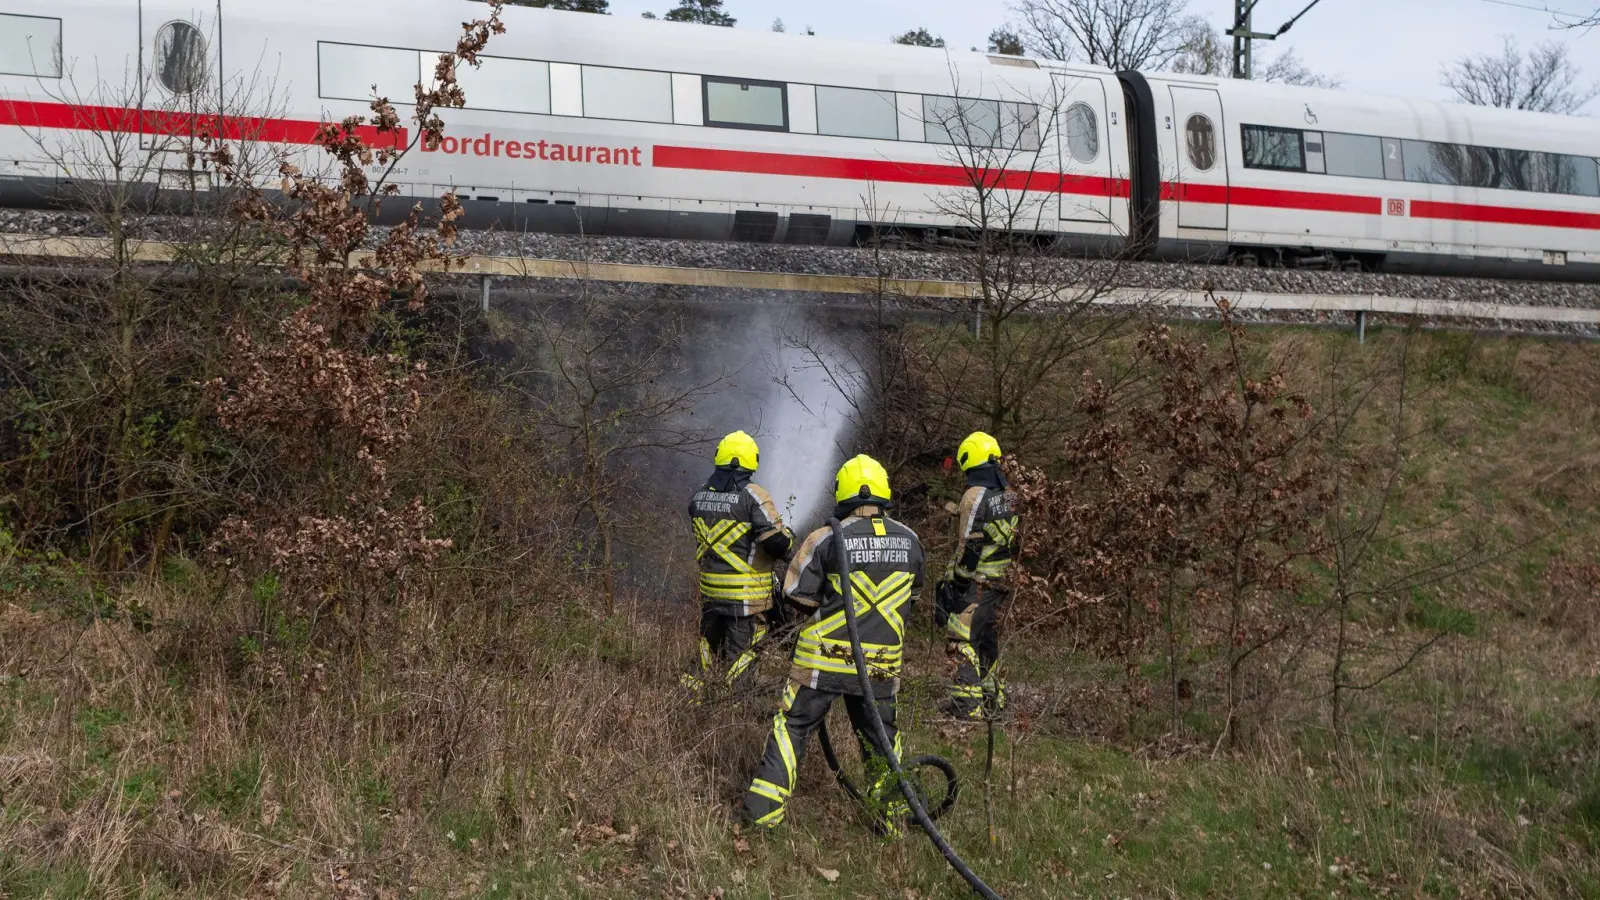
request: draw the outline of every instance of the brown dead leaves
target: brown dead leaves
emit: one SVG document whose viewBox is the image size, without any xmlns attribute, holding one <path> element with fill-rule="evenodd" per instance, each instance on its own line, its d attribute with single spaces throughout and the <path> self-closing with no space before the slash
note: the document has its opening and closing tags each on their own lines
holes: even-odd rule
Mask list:
<svg viewBox="0 0 1600 900">
<path fill-rule="evenodd" d="M 575 843 L 581 846 L 611 845 L 634 846 L 639 838 L 639 830 L 637 825 L 630 826 L 627 831 L 621 832 L 609 825 L 586 823 L 578 826 L 573 832 Z"/>
<path fill-rule="evenodd" d="M 428 296 L 422 269 L 446 259 L 462 209 L 452 194 L 441 199 L 441 215 L 431 229 L 422 227 L 420 206 L 413 208 L 403 223 L 375 237 L 371 221 L 388 190 L 387 174 L 419 137 L 407 135 L 392 104 L 377 97 L 370 116 L 323 123 L 313 141 L 334 164 L 335 178 L 315 177 L 284 160 L 279 169 L 286 210 L 271 203 L 235 169 L 235 155 L 226 145 L 214 148 L 210 161 L 243 195 L 233 209 L 240 220 L 265 229 L 285 247 L 288 273 L 307 287 L 269 337 L 233 331 L 227 375 L 211 382 L 219 422 L 261 454 L 283 483 L 298 484 L 303 490 L 269 498 L 243 497 L 245 512 L 226 521 L 222 547 L 276 574 L 301 596 L 320 602 L 341 595 L 393 595 L 408 588 L 407 573 L 424 569 L 449 542 L 427 538 L 434 517 L 419 499 L 396 499 L 389 478 L 389 456 L 410 438 L 428 376 L 424 364 L 387 350 L 379 318 L 395 298 L 404 298 L 410 311 L 420 311 Z M 421 137 L 437 137 L 442 126 L 435 109 L 465 104 L 455 73 L 460 64 L 474 64 L 491 35 L 503 33 L 500 3 L 491 3 L 487 18 L 464 24 L 455 52 L 440 55 L 431 86 L 418 85 L 413 120 Z"/>
<path fill-rule="evenodd" d="M 1120 404 L 1103 382 L 1089 378 L 1076 405 L 1087 426 L 1065 438 L 1060 462 L 1052 472 L 1013 466 L 1024 526 L 1018 591 L 1023 621 L 1044 626 L 1066 623 L 1079 646 L 1125 662 L 1127 702 L 1140 707 L 1152 697 L 1139 672 L 1151 655 L 1175 670 L 1165 688 L 1176 721 L 1196 682 L 1176 672 L 1193 655 L 1225 663 L 1217 678 L 1228 682 L 1231 713 L 1244 660 L 1300 628 L 1309 614 L 1289 601 L 1304 574 L 1300 561 L 1320 555 L 1325 545 L 1316 527 L 1329 496 L 1311 404 L 1288 386 L 1281 372 L 1248 359 L 1241 332 L 1221 302 L 1223 338 L 1215 348 L 1198 339 L 1182 339 L 1164 324 L 1149 328 L 1137 345 L 1159 391 L 1149 397 Z"/>
</svg>

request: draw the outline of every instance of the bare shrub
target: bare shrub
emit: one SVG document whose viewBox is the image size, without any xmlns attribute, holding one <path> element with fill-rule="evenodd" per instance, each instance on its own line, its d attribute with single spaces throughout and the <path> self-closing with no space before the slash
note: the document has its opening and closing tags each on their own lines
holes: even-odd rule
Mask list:
<svg viewBox="0 0 1600 900">
<path fill-rule="evenodd" d="M 1122 660 L 1130 702 L 1143 700 L 1140 670 L 1147 648 L 1159 647 L 1165 668 L 1171 727 L 1182 730 L 1184 702 L 1195 692 L 1184 667 L 1196 650 L 1213 661 L 1214 676 L 1224 687 L 1223 735 L 1232 736 L 1245 702 L 1261 695 L 1259 655 L 1304 625 L 1291 599 L 1304 578 L 1303 561 L 1316 558 L 1324 548 L 1312 527 L 1325 498 L 1311 404 L 1289 388 L 1280 370 L 1247 360 L 1240 328 L 1230 320 L 1227 303 L 1221 300 L 1222 349 L 1179 339 L 1165 325 L 1149 329 L 1138 345 L 1160 386 L 1159 396 L 1119 411 L 1107 404 L 1103 382 L 1087 383 L 1078 405 L 1092 425 L 1066 441 L 1058 475 L 1020 468 L 1018 490 L 1025 529 L 1020 560 L 1027 571 L 1018 594 L 1036 625 L 1067 621 L 1086 648 Z"/>
<path fill-rule="evenodd" d="M 592 536 L 577 563 L 599 578 L 608 617 L 618 609 L 619 538 L 625 531 L 642 531 L 644 517 L 624 510 L 645 505 L 637 490 L 640 484 L 623 471 L 629 462 L 662 458 L 705 446 L 708 436 L 703 428 L 684 424 L 684 417 L 700 401 L 716 392 L 725 382 L 725 372 L 692 373 L 681 351 L 688 338 L 680 316 L 635 292 L 612 288 L 584 279 L 569 300 L 532 313 L 529 331 L 534 350 L 523 371 L 507 376 L 506 385 L 524 396 L 562 462 L 552 466 L 582 506 Z"/>
<path fill-rule="evenodd" d="M 152 574 L 173 542 L 214 525 L 224 510 L 220 494 L 233 472 L 232 460 L 212 443 L 211 403 L 198 386 L 217 374 L 229 323 L 251 321 L 265 293 L 252 267 L 273 252 L 249 224 L 222 216 L 230 199 L 205 161 L 206 129 L 216 122 L 249 123 L 277 113 L 274 85 L 259 78 L 210 81 L 195 91 L 171 96 L 131 76 L 126 83 L 87 82 L 70 70 L 60 85 L 43 88 L 51 99 L 79 110 L 75 129 L 23 130 L 35 156 L 73 177 L 54 189 L 75 206 L 74 221 L 52 240 L 78 259 L 19 258 L 0 290 L 0 516 L 7 520 L 19 549 L 35 557 L 69 553 L 94 580 L 118 579 L 140 560 Z M 271 162 L 251 128 L 239 125 L 242 149 L 233 167 L 242 178 L 260 179 Z M 154 264 L 142 252 L 144 242 L 158 236 L 176 246 L 175 258 Z"/>
<path fill-rule="evenodd" d="M 1249 345 L 1221 300 L 1223 323 L 1218 340 L 1178 339 L 1168 328 L 1153 328 L 1141 339 L 1136 367 L 1148 370 L 1160 391 L 1114 407 L 1099 382 L 1087 380 L 1077 409 L 1091 424 L 1067 438 L 1047 465 L 1017 468 L 1024 523 L 1021 613 L 1026 628 L 1063 629 L 1077 648 L 1124 666 L 1128 724 L 1150 698 L 1149 671 L 1161 671 L 1170 729 L 1182 734 L 1188 713 L 1219 707 L 1218 739 L 1236 740 L 1282 711 L 1285 700 L 1326 715 L 1336 732 L 1344 734 L 1352 698 L 1412 672 L 1436 646 L 1474 633 L 1478 608 L 1459 606 L 1451 587 L 1470 573 L 1543 539 L 1538 533 L 1510 540 L 1497 533 L 1490 511 L 1464 505 L 1422 475 L 1419 459 L 1441 448 L 1436 403 L 1447 394 L 1415 363 L 1410 330 L 1358 350 L 1335 345 L 1318 359 L 1287 346 L 1265 357 Z"/>
<path fill-rule="evenodd" d="M 979 427 L 995 435 L 1010 452 L 1026 453 L 1049 446 L 1081 424 L 1061 412 L 1073 409 L 1079 373 L 1115 355 L 1099 352 L 1129 333 L 1129 326 L 1156 304 L 1154 296 L 1112 306 L 1106 303 L 1123 276 L 1124 240 L 1110 216 L 1110 197 L 1061 191 L 1063 180 L 1085 177 L 1045 159 L 1044 148 L 1057 146 L 1071 98 L 1058 83 L 1026 103 L 1004 104 L 995 120 L 973 98 L 977 74 L 951 70 L 954 97 L 929 110 L 925 127 L 942 138 L 944 159 L 961 173 L 960 183 L 933 200 L 940 218 L 954 224 L 938 235 L 957 279 L 973 285 L 964 325 L 946 300 L 927 303 L 950 324 L 905 331 L 898 357 L 912 381 L 906 395 L 919 402 L 921 417 L 934 417 L 948 442 L 958 433 Z M 1061 216 L 1083 220 L 1090 253 L 1066 246 L 1057 233 Z M 1104 372 L 1113 391 L 1126 386 L 1120 373 Z"/>
<path fill-rule="evenodd" d="M 403 298 L 410 312 L 421 312 L 428 294 L 421 267 L 447 259 L 461 207 L 452 193 L 442 196 L 439 222 L 424 230 L 419 204 L 402 223 L 374 238 L 371 215 L 399 189 L 385 179 L 416 141 L 439 141 L 444 125 L 436 110 L 465 105 L 455 71 L 460 64 L 474 64 L 492 35 L 503 32 L 499 4 L 491 4 L 489 17 L 465 23 L 454 52 L 439 55 L 430 87 L 418 83 L 411 121 L 418 132 L 409 144 L 394 105 L 383 96 L 373 100 L 371 118 L 352 117 L 320 127 L 314 141 L 336 167 L 333 180 L 309 175 L 287 160 L 279 164 L 287 209 L 274 205 L 235 169 L 234 149 L 224 143 L 211 150 L 210 162 L 240 194 L 233 215 L 277 235 L 283 245 L 290 275 L 306 285 L 305 302 L 287 314 L 268 337 L 234 330 L 228 374 L 212 382 L 223 427 L 260 449 L 260 464 L 276 475 L 272 497 L 243 497 L 246 512 L 223 523 L 222 545 L 277 575 L 293 608 L 314 613 L 342 601 L 356 604 L 354 634 L 365 636 L 369 603 L 418 589 L 423 571 L 450 542 L 427 537 L 434 518 L 419 498 L 395 498 L 387 466 L 394 449 L 409 440 L 427 375 L 425 364 L 382 349 L 378 325 L 393 298 Z"/>
</svg>

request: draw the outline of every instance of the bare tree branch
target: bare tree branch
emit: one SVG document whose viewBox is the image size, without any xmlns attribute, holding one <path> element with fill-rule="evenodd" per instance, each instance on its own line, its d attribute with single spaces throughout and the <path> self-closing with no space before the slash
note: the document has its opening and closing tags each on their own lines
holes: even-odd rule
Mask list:
<svg viewBox="0 0 1600 900">
<path fill-rule="evenodd" d="M 1184 37 L 1192 31 L 1191 19 L 1185 17 L 1186 0 L 1017 0 L 1011 11 L 1019 18 L 1018 30 L 1025 48 L 1048 59 L 1104 65 L 1115 70 L 1166 68 L 1184 49 Z"/>
<path fill-rule="evenodd" d="M 1260 81 L 1307 87 L 1338 88 L 1343 85 L 1343 78 L 1318 73 L 1305 66 L 1294 49 L 1290 47 L 1271 60 L 1258 77 Z"/>
<path fill-rule="evenodd" d="M 1442 70 L 1442 84 L 1450 89 L 1464 102 L 1475 105 L 1573 115 L 1600 94 L 1600 84 L 1583 84 L 1578 80 L 1582 70 L 1571 58 L 1565 45 L 1552 41 L 1539 44 L 1525 55 L 1510 36 L 1505 36 L 1500 54 L 1486 53 L 1462 58 Z"/>
<path fill-rule="evenodd" d="M 1577 29 L 1587 30 L 1600 25 L 1600 7 L 1596 7 L 1593 13 L 1586 15 L 1576 15 L 1561 13 L 1553 13 L 1553 27 L 1564 30 Z"/>
</svg>

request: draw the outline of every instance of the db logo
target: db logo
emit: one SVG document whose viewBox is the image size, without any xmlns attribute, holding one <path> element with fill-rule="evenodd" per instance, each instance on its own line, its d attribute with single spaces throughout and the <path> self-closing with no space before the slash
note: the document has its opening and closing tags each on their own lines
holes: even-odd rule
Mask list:
<svg viewBox="0 0 1600 900">
<path fill-rule="evenodd" d="M 1387 214 L 1394 216 L 1404 216 L 1406 212 L 1406 201 L 1403 199 L 1389 199 L 1387 202 Z"/>
</svg>

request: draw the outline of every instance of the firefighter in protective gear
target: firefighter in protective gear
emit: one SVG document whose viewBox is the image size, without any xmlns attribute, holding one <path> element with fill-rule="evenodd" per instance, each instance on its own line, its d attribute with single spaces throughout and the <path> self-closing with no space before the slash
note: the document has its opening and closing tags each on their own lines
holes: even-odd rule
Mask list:
<svg viewBox="0 0 1600 900">
<path fill-rule="evenodd" d="M 842 466 L 836 482 L 836 517 L 842 522 L 843 547 L 828 526 L 806 536 L 789 568 L 783 589 L 785 597 L 810 614 L 799 635 L 791 670 L 762 760 L 744 798 L 744 817 L 757 826 L 772 827 L 782 822 L 809 736 L 822 724 L 835 698 L 842 698 L 869 769 L 868 796 L 882 830 L 895 835 L 908 811 L 886 762 L 885 748 L 878 745 L 866 703 L 875 703 L 897 755 L 901 742 L 895 723 L 898 677 L 902 664 L 906 614 L 916 591 L 922 586 L 923 549 L 915 531 L 886 515 L 892 496 L 884 468 L 869 457 L 859 455 Z M 872 697 L 863 696 L 854 662 L 839 580 L 841 554 L 846 558 L 858 628 L 874 689 Z"/>
<path fill-rule="evenodd" d="M 995 671 L 1000 653 L 1000 617 L 1010 594 L 1009 572 L 1015 551 L 1019 518 L 1014 510 L 1014 497 L 1000 468 L 1001 448 L 993 436 L 977 431 L 961 443 L 956 458 L 966 474 L 968 487 L 958 509 L 958 538 L 955 552 L 936 591 L 935 619 L 945 626 L 952 673 L 950 713 L 959 719 L 978 719 L 1005 706 L 1005 687 Z"/>
<path fill-rule="evenodd" d="M 696 539 L 701 602 L 699 672 L 682 676 L 684 685 L 699 695 L 715 669 L 726 667 L 722 676 L 730 686 L 751 671 L 769 629 L 765 617 L 773 605 L 773 562 L 791 558 L 795 535 L 785 526 L 769 493 L 750 480 L 760 463 L 757 443 L 742 430 L 724 436 L 716 451 L 714 471 L 689 502 L 689 516 Z"/>
</svg>

